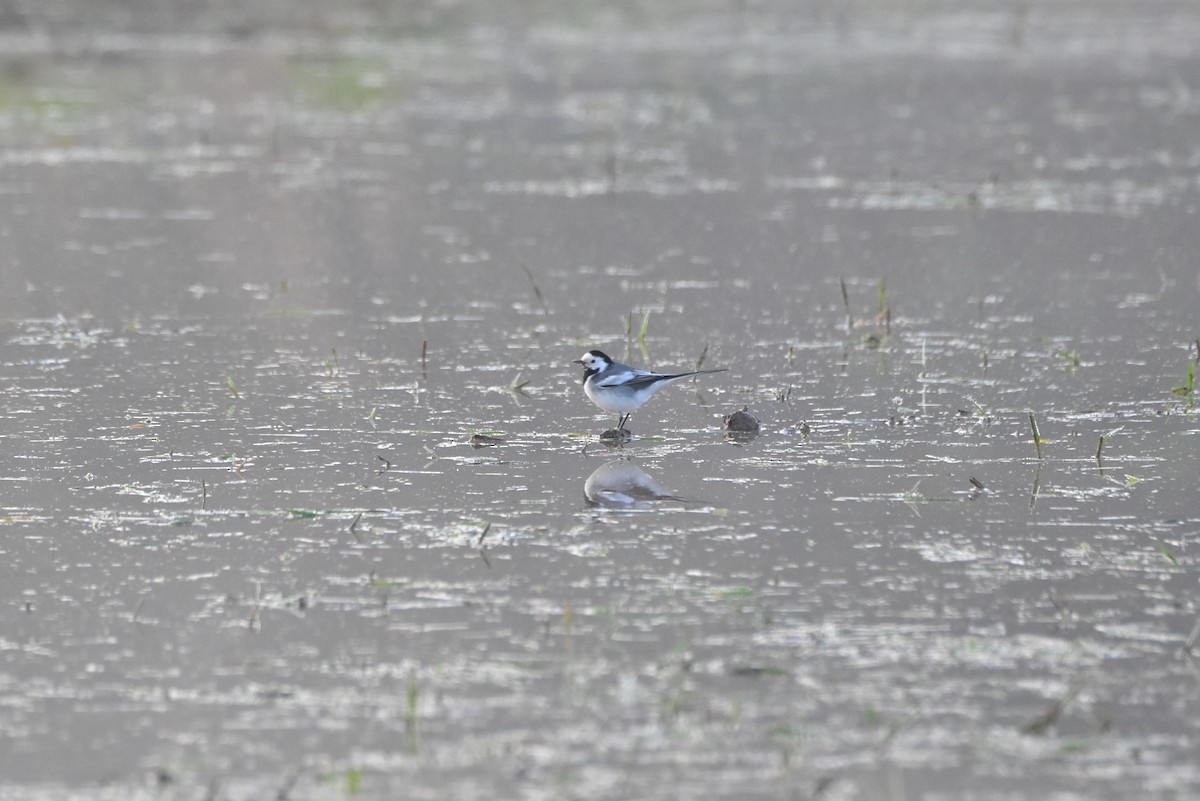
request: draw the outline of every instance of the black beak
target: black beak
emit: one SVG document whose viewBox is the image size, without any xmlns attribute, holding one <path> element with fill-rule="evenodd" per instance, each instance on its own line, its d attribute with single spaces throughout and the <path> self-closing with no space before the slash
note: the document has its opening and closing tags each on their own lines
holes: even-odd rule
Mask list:
<svg viewBox="0 0 1200 801">
<path fill-rule="evenodd" d="M 582 365 L 584 364 L 583 360 L 573 360 L 572 363 Z"/>
</svg>

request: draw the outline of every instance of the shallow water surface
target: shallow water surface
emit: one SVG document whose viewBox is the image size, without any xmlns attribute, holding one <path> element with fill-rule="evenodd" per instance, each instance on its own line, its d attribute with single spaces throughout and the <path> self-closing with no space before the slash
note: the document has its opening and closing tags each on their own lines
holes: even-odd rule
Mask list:
<svg viewBox="0 0 1200 801">
<path fill-rule="evenodd" d="M 0 235 L 4 470 L 0 471 L 0 799 L 642 798 L 835 799 L 1188 798 L 1200 794 L 1196 584 L 1198 423 L 1186 377 L 1199 360 L 1200 13 L 1183 3 L 649 4 L 573 12 L 548 4 L 258 4 L 255 9 L 56 1 L 0 19 Z M 665 390 L 632 418 L 633 442 L 609 448 L 597 436 L 613 422 L 585 401 L 574 360 L 589 348 L 660 369 L 729 368 Z M 721 418 L 744 407 L 762 422 L 758 436 L 727 436 Z"/>
</svg>

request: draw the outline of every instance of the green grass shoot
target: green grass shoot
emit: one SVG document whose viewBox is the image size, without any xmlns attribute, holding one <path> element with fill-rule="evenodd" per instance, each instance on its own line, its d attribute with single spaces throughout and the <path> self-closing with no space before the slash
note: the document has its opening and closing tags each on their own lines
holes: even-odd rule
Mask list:
<svg viewBox="0 0 1200 801">
<path fill-rule="evenodd" d="M 1174 566 L 1179 566 L 1179 560 L 1165 544 L 1161 543 L 1156 543 L 1157 548 L 1164 557 Z"/>
<path fill-rule="evenodd" d="M 922 480 L 918 480 L 908 491 L 904 493 L 901 499 L 904 502 L 910 504 L 926 500 L 919 488 Z"/>
<path fill-rule="evenodd" d="M 240 396 L 233 378 L 229 375 L 225 375 L 226 383 L 226 388 L 233 398 L 238 399 Z"/>
<path fill-rule="evenodd" d="M 404 580 L 399 580 L 387 579 L 378 577 L 372 572 L 369 576 L 367 586 L 377 589 L 385 589 L 399 587 L 404 587 L 408 586 L 408 582 Z"/>
<path fill-rule="evenodd" d="M 1172 393 L 1178 396 L 1192 398 L 1194 394 L 1195 366 L 1195 362 L 1189 360 L 1184 382 L 1183 384 L 1172 388 Z"/>
<path fill-rule="evenodd" d="M 1037 422 L 1034 414 L 1030 411 L 1029 416 L 1029 420 L 1033 436 L 1033 441 L 1035 446 L 1036 458 L 1040 460 L 1043 459 L 1041 445 L 1043 441 L 1041 437 Z"/>
<path fill-rule="evenodd" d="M 849 301 L 847 288 L 844 277 L 839 278 L 841 291 L 846 317 L 846 324 L 848 333 L 853 327 L 853 317 Z"/>
<path fill-rule="evenodd" d="M 291 517 L 299 519 L 311 519 L 319 517 L 323 514 L 317 511 L 297 508 L 285 508 L 284 511 Z"/>
<path fill-rule="evenodd" d="M 356 795 L 361 791 L 362 774 L 361 770 L 352 768 L 345 771 L 345 791 L 347 795 Z"/>
<path fill-rule="evenodd" d="M 651 312 L 647 310 L 643 315 L 641 325 L 637 337 L 636 343 L 639 351 L 644 359 L 649 356 L 645 341 L 646 334 L 647 334 L 650 317 Z"/>
<path fill-rule="evenodd" d="M 886 288 L 886 280 L 881 277 L 877 289 L 877 299 L 878 307 L 874 322 L 876 328 L 883 328 L 887 336 L 891 334 L 890 328 L 892 312 L 891 308 L 887 301 Z"/>
<path fill-rule="evenodd" d="M 1059 350 L 1054 352 L 1055 356 L 1065 361 L 1071 369 L 1080 367 L 1081 363 L 1081 359 L 1077 351 L 1069 351 Z"/>
<path fill-rule="evenodd" d="M 1118 427 L 1110 430 L 1101 435 L 1098 439 L 1097 447 L 1095 453 L 1095 459 L 1100 462 L 1101 458 L 1101 453 L 1103 448 L 1109 439 L 1124 429 L 1124 426 L 1118 426 Z"/>
<path fill-rule="evenodd" d="M 337 353 L 336 348 L 331 348 L 331 358 L 324 359 L 324 365 L 327 377 L 332 378 L 336 377 L 340 372 L 340 362 Z"/>
<path fill-rule="evenodd" d="M 415 732 L 417 726 L 417 722 L 419 695 L 419 687 L 416 675 L 410 677 L 406 694 L 406 728 L 410 733 Z"/>
</svg>

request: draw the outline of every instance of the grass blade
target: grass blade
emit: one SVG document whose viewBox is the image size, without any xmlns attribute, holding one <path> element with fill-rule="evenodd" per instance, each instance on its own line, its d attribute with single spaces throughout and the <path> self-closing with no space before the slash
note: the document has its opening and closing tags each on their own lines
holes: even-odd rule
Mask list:
<svg viewBox="0 0 1200 801">
<path fill-rule="evenodd" d="M 709 348 L 708 342 L 706 343 L 702 351 L 695 364 L 695 371 L 699 372 L 702 368 L 706 360 Z M 693 377 L 693 382 L 695 382 L 698 377 Z"/>
<path fill-rule="evenodd" d="M 1043 459 L 1041 447 L 1042 441 L 1036 419 L 1033 413 L 1029 412 L 1029 420 L 1033 435 L 1033 441 L 1035 446 L 1036 458 L 1040 460 Z"/>
<path fill-rule="evenodd" d="M 651 311 L 647 310 L 643 315 L 641 325 L 637 337 L 637 346 L 643 358 L 648 358 L 648 351 L 646 347 L 645 339 L 648 329 Z"/>
<path fill-rule="evenodd" d="M 853 329 L 853 317 L 851 311 L 846 284 L 844 277 L 839 278 L 846 317 L 846 324 L 848 333 Z"/>
<path fill-rule="evenodd" d="M 1188 364 L 1184 384 L 1172 388 L 1172 393 L 1182 397 L 1191 397 L 1194 391 L 1195 371 L 1195 362 L 1189 361 Z"/>
<path fill-rule="evenodd" d="M 522 262 L 521 267 L 527 277 L 537 300 L 541 307 L 544 314 L 549 314 L 549 310 L 541 290 L 536 282 L 532 273 L 528 266 Z"/>
</svg>

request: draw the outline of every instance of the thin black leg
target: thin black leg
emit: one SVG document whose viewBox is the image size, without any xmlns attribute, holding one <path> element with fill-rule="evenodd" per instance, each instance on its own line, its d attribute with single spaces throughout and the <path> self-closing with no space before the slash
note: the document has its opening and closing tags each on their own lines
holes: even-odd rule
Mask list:
<svg viewBox="0 0 1200 801">
<path fill-rule="evenodd" d="M 629 419 L 632 413 L 628 413 L 619 418 L 618 430 L 624 430 L 626 423 Z"/>
</svg>

